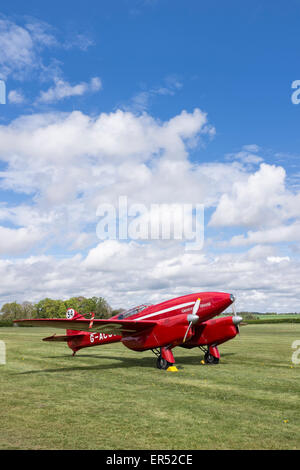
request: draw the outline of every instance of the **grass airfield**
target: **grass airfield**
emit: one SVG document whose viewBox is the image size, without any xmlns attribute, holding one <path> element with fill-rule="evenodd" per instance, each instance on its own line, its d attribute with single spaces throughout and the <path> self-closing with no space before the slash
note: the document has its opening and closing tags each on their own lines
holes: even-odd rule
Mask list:
<svg viewBox="0 0 300 470">
<path fill-rule="evenodd" d="M 120 450 L 131 449 L 168 450 L 185 449 L 300 449 L 300 366 L 292 363 L 292 342 L 300 339 L 300 324 L 277 324 L 249 325 L 241 328 L 241 335 L 220 347 L 221 356 L 220 365 L 202 365 L 203 353 L 198 349 L 189 350 L 175 348 L 174 353 L 178 372 L 169 372 L 156 369 L 156 357 L 150 352 L 136 353 L 117 343 L 80 350 L 74 358 L 65 343 L 44 343 L 41 339 L 52 334 L 55 330 L 43 328 L 0 328 L 0 339 L 6 343 L 6 365 L 0 365 L 0 389 L 1 397 L 0 420 L 0 449 L 107 449 Z"/>
</svg>

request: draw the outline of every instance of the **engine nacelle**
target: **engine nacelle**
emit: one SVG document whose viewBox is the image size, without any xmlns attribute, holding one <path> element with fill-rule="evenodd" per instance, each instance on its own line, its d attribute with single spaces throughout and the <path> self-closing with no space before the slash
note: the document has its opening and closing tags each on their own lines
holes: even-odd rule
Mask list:
<svg viewBox="0 0 300 470">
<path fill-rule="evenodd" d="M 127 348 L 138 351 L 142 351 L 171 345 L 174 347 L 181 344 L 188 328 L 188 318 L 187 314 L 183 314 L 170 317 L 158 321 L 156 326 L 152 327 L 148 330 L 129 335 L 123 336 L 122 342 Z M 186 340 L 190 339 L 192 336 L 192 329 L 189 329 Z"/>
<path fill-rule="evenodd" d="M 235 337 L 238 332 L 238 327 L 234 324 L 232 315 L 228 317 L 216 318 L 207 321 L 194 328 L 194 333 L 193 337 L 189 340 L 185 346 L 187 348 L 199 346 L 212 345 L 218 345 L 223 343 Z"/>
</svg>

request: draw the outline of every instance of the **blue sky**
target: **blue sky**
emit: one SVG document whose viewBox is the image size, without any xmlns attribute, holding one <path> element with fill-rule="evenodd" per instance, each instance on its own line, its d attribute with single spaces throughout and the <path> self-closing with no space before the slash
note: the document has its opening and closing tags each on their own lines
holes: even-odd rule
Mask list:
<svg viewBox="0 0 300 470">
<path fill-rule="evenodd" d="M 108 112 L 128 100 L 138 91 L 162 85 L 166 77 L 174 76 L 183 84 L 175 99 L 171 96 L 151 100 L 151 113 L 163 119 L 168 118 L 184 109 L 190 110 L 197 106 L 206 110 L 219 130 L 219 137 L 211 146 L 211 152 L 233 151 L 247 141 L 256 140 L 261 146 L 274 148 L 285 153 L 287 142 L 291 152 L 297 152 L 299 141 L 297 137 L 297 107 L 291 106 L 291 81 L 297 76 L 299 55 L 298 45 L 300 5 L 299 1 L 268 3 L 254 0 L 246 9 L 245 3 L 229 1 L 225 3 L 220 1 L 204 2 L 190 1 L 187 5 L 180 1 L 163 1 L 154 2 L 128 1 L 75 2 L 71 8 L 62 2 L 52 2 L 41 7 L 39 2 L 11 2 L 1 8 L 1 13 L 23 25 L 26 17 L 31 17 L 48 23 L 63 41 L 71 40 L 74 35 L 83 34 L 95 44 L 86 51 L 66 50 L 45 51 L 45 63 L 51 56 L 63 62 L 63 74 L 71 81 L 84 81 L 94 75 L 101 75 L 105 91 L 96 101 L 92 98 L 80 103 L 82 109 Z M 79 103 L 71 100 L 60 107 L 65 110 L 70 110 Z M 35 93 L 40 84 L 25 85 L 30 93 Z M 281 130 L 285 125 L 284 136 Z"/>
<path fill-rule="evenodd" d="M 46 296 L 103 295 L 117 308 L 116 291 L 125 291 L 122 305 L 157 300 L 198 290 L 234 290 L 242 308 L 277 311 L 299 310 L 300 288 L 299 281 L 299 134 L 300 106 L 292 103 L 292 81 L 299 79 L 299 27 L 300 1 L 276 2 L 130 0 L 109 1 L 63 2 L 12 1 L 0 7 L 0 78 L 6 82 L 7 103 L 0 106 L 0 179 L 2 247 L 1 254 L 3 274 L 8 280 L 0 293 L 1 303 L 17 299 L 35 301 Z M 203 203 L 205 207 L 205 249 L 191 258 L 173 240 L 169 244 L 127 244 L 110 241 L 101 244 L 95 235 L 97 203 L 103 201 L 114 203 L 123 190 L 131 201 L 147 204 L 159 202 Z M 153 262 L 145 263 L 145 273 L 139 268 L 145 257 Z M 117 256 L 124 261 L 113 267 L 112 259 Z M 36 279 L 42 279 L 42 286 L 32 287 Z M 138 267 L 132 267 L 131 258 L 137 259 Z M 154 291 L 151 287 L 160 283 L 162 287 Z M 196 276 L 190 277 L 190 263 Z M 262 272 L 263 280 L 258 284 L 257 279 Z M 128 150 L 126 134 L 131 142 Z"/>
</svg>

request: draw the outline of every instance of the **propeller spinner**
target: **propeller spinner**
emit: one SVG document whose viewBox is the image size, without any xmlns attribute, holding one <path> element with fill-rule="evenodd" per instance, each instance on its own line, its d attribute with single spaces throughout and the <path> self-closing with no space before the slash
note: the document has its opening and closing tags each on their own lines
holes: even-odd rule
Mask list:
<svg viewBox="0 0 300 470">
<path fill-rule="evenodd" d="M 235 298 L 232 294 L 231 296 L 232 304 L 232 310 L 233 316 L 232 320 L 234 325 L 235 325 L 238 332 L 239 334 L 239 326 L 238 326 L 241 322 L 243 320 L 242 317 L 237 315 L 236 307 L 235 302 Z"/>
</svg>

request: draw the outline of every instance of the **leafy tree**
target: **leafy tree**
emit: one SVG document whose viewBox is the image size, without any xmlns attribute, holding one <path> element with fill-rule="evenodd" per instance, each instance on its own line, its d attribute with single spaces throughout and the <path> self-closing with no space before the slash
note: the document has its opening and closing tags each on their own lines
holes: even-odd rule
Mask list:
<svg viewBox="0 0 300 470">
<path fill-rule="evenodd" d="M 93 312 L 95 313 L 95 318 L 107 318 L 111 317 L 113 313 L 111 308 L 104 298 L 98 297 L 86 298 L 82 296 L 77 296 L 64 301 L 59 299 L 53 300 L 55 299 L 46 298 L 41 300 L 35 304 L 28 302 L 23 302 L 21 305 L 16 302 L 7 303 L 3 305 L 0 312 L 1 316 L 1 320 L 11 320 L 23 318 L 65 318 L 66 311 L 68 308 L 72 308 L 82 314 Z"/>
<path fill-rule="evenodd" d="M 97 307 L 97 298 L 95 297 L 91 298 L 85 298 L 82 304 L 82 308 L 84 313 L 89 312 L 95 312 Z"/>
<path fill-rule="evenodd" d="M 112 314 L 112 310 L 111 308 L 104 298 L 100 297 L 84 298 L 86 297 L 72 297 L 64 302 L 67 308 L 74 308 L 78 313 L 83 314 L 89 313 L 91 312 L 95 313 L 95 318 L 109 318 Z"/>
<path fill-rule="evenodd" d="M 66 309 L 65 304 L 62 300 L 55 300 L 48 298 L 42 300 L 35 305 L 36 315 L 36 317 L 41 318 L 64 318 Z"/>
<path fill-rule="evenodd" d="M 4 320 L 11 320 L 18 319 L 22 318 L 22 309 L 21 305 L 16 302 L 10 302 L 12 303 L 7 303 L 2 306 L 1 311 L 1 319 Z"/>
<path fill-rule="evenodd" d="M 117 309 L 112 310 L 112 316 L 118 315 L 119 314 L 125 311 L 125 309 L 121 308 Z"/>
<path fill-rule="evenodd" d="M 244 321 L 245 320 L 259 320 L 259 316 L 255 314 L 252 312 L 238 312 L 238 315 L 241 315 Z"/>
<path fill-rule="evenodd" d="M 72 308 L 78 312 L 81 313 L 86 313 L 82 311 L 81 305 L 83 297 L 73 297 L 69 299 L 65 301 L 64 300 L 65 310 Z"/>
<path fill-rule="evenodd" d="M 103 318 L 108 318 L 112 316 L 112 310 L 111 308 L 104 298 L 100 297 L 98 299 L 97 297 L 95 312 L 95 318 L 99 318 L 99 319 Z"/>
<path fill-rule="evenodd" d="M 34 305 L 30 302 L 26 301 L 21 304 L 22 312 L 22 318 L 33 318 L 35 315 L 36 310 Z"/>
</svg>

